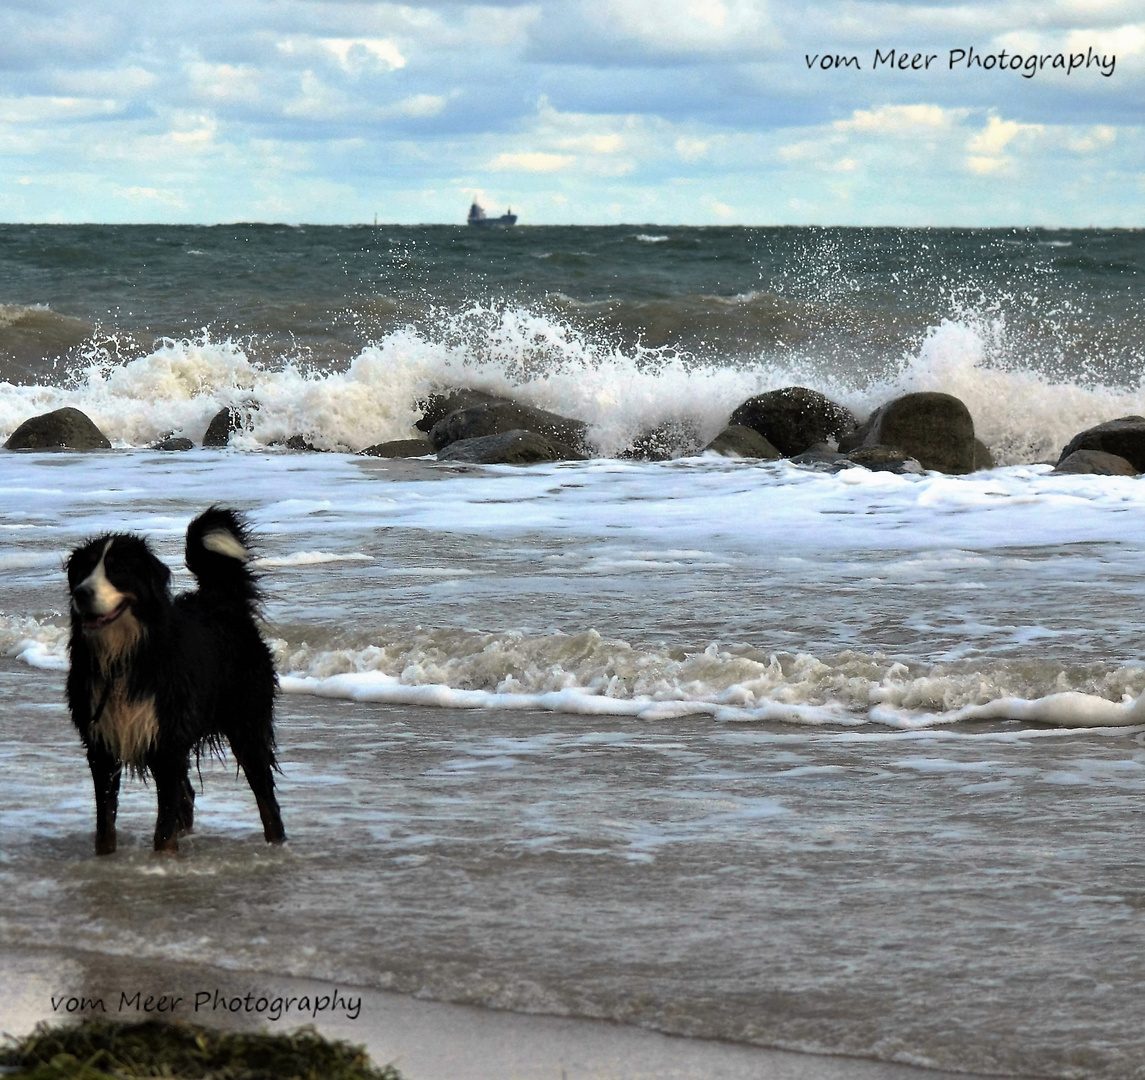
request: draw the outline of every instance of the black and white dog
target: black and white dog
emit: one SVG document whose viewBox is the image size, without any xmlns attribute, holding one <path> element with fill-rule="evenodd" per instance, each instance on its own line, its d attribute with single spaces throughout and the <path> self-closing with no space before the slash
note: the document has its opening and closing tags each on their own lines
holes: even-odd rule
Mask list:
<svg viewBox="0 0 1145 1080">
<path fill-rule="evenodd" d="M 249 567 L 251 538 L 245 521 L 234 511 L 213 507 L 191 522 L 186 537 L 185 563 L 198 580 L 199 590 L 171 597 L 169 568 L 153 554 L 144 538 L 127 533 L 105 534 L 74 550 L 66 565 L 71 597 L 70 671 L 67 680 L 67 696 L 72 718 L 86 747 L 95 789 L 97 855 L 116 851 L 116 817 L 122 768 L 155 777 L 158 803 L 154 850 L 176 852 L 179 834 L 192 830 L 195 793 L 189 778 L 191 756 L 228 742 L 256 797 L 267 842 L 282 843 L 285 835 L 274 790 L 275 748 L 273 709 L 277 680 L 270 652 L 254 621 L 261 600 L 256 578 Z"/>
</svg>

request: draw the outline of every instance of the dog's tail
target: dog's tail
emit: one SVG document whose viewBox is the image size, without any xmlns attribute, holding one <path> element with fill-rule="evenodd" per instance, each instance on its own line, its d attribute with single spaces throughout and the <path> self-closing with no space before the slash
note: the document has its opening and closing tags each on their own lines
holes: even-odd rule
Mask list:
<svg viewBox="0 0 1145 1080">
<path fill-rule="evenodd" d="M 257 576 L 248 565 L 254 556 L 249 526 L 245 519 L 234 510 L 213 506 L 191 522 L 187 530 L 185 556 L 186 565 L 198 580 L 201 590 L 225 595 L 256 606 L 261 598 Z"/>
</svg>

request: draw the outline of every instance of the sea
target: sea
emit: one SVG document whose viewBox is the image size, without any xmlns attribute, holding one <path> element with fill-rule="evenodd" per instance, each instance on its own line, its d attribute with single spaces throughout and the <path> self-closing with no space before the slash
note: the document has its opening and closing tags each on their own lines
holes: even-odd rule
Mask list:
<svg viewBox="0 0 1145 1080">
<path fill-rule="evenodd" d="M 680 1035 L 990 1074 L 1072 1078 L 1145 1078 L 1145 479 L 1052 473 L 1064 443 L 1090 425 L 1145 411 L 1145 233 L 1115 230 L 582 227 L 239 226 L 0 226 L 0 438 L 34 414 L 74 405 L 100 425 L 112 451 L 0 452 L 0 763 L 0 950 L 53 949 L 320 979 L 517 1012 L 600 1018 Z M 173 858 L 150 852 L 155 790 L 138 778 L 125 784 L 117 855 L 95 858 L 90 776 L 63 702 L 68 616 L 62 560 L 81 540 L 110 530 L 144 533 L 186 589 L 181 546 L 189 519 L 212 503 L 240 508 L 257 533 L 267 635 L 278 662 L 279 793 L 289 844 L 265 847 L 253 800 L 230 759 L 202 758 L 196 829 Z M 814 388 L 863 416 L 906 391 L 946 391 L 965 401 L 997 467 L 968 475 L 896 474 L 725 458 L 701 451 L 745 397 L 791 384 Z M 365 446 L 413 436 L 427 395 L 463 385 L 585 420 L 592 459 L 520 468 L 359 456 Z M 224 450 L 199 447 L 210 417 L 232 404 L 251 419 Z M 626 453 L 643 433 L 675 431 L 678 457 L 643 462 Z M 183 454 L 150 449 L 169 434 L 195 441 Z M 285 449 L 300 434 L 317 452 Z"/>
</svg>

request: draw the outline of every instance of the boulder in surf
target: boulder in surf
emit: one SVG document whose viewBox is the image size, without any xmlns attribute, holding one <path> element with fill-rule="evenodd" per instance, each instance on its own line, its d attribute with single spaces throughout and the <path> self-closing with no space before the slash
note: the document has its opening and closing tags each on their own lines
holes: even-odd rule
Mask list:
<svg viewBox="0 0 1145 1080">
<path fill-rule="evenodd" d="M 228 446 L 232 433 L 252 430 L 253 422 L 250 413 L 258 408 L 257 403 L 253 402 L 240 409 L 234 406 L 224 407 L 211 419 L 202 441 L 203 447 L 221 447 Z"/>
<path fill-rule="evenodd" d="M 860 448 L 878 446 L 895 447 L 918 461 L 924 469 L 953 474 L 966 474 L 976 470 L 978 456 L 973 420 L 965 404 L 953 395 L 935 392 L 918 392 L 905 395 L 881 406 L 857 429 L 840 440 L 839 450 L 848 454 Z"/>
<path fill-rule="evenodd" d="M 620 457 L 629 460 L 662 461 L 686 456 L 696 453 L 700 445 L 700 438 L 694 426 L 686 421 L 675 420 L 667 422 L 656 427 L 643 431 L 621 452 Z"/>
<path fill-rule="evenodd" d="M 430 433 L 435 449 L 440 450 L 457 441 L 523 430 L 537 433 L 566 446 L 580 456 L 584 456 L 586 426 L 584 422 L 532 407 L 507 402 L 465 408 L 453 412 L 436 423 Z"/>
<path fill-rule="evenodd" d="M 11 450 L 31 450 L 64 448 L 81 450 L 110 449 L 111 443 L 90 418 L 84 412 L 72 407 L 65 407 L 27 419 L 14 431 L 5 444 L 5 448 Z"/>
<path fill-rule="evenodd" d="M 1136 476 L 1140 471 L 1126 458 L 1099 450 L 1083 450 L 1075 451 L 1062 459 L 1053 470 L 1057 474 L 1079 474 Z"/>
<path fill-rule="evenodd" d="M 729 425 L 746 426 L 758 432 L 786 457 L 798 455 L 818 443 L 839 439 L 855 427 L 856 419 L 850 411 L 819 392 L 804 387 L 794 386 L 775 390 L 750 398 L 739 405 L 731 415 Z"/>
<path fill-rule="evenodd" d="M 743 425 L 729 425 L 714 438 L 704 449 L 728 457 L 752 458 L 762 460 L 773 460 L 783 457 L 778 449 L 754 429 Z"/>
<path fill-rule="evenodd" d="M 1059 467 L 1074 453 L 1082 450 L 1097 451 L 1121 457 L 1130 462 L 1137 473 L 1145 472 L 1145 417 L 1132 415 L 1110 421 L 1087 429 L 1076 435 L 1064 448 L 1059 459 Z"/>
<path fill-rule="evenodd" d="M 429 433 L 437 422 L 456 411 L 475 407 L 502 404 L 512 404 L 512 400 L 485 391 L 467 388 L 458 388 L 442 393 L 431 393 L 425 400 L 418 403 L 424 414 L 414 425 L 418 430 Z"/>
<path fill-rule="evenodd" d="M 858 448 L 846 455 L 848 460 L 871 471 L 881 471 L 899 474 L 920 473 L 924 471 L 920 462 L 899 448 L 880 445 L 872 445 Z"/>
<path fill-rule="evenodd" d="M 194 448 L 194 444 L 189 438 L 170 435 L 152 445 L 151 449 L 168 452 L 181 452 L 188 451 Z"/>
<path fill-rule="evenodd" d="M 393 440 L 369 446 L 360 451 L 359 455 L 384 458 L 402 458 L 426 456 L 434 452 L 432 443 L 425 439 L 404 439 L 402 440 Z"/>
<path fill-rule="evenodd" d="M 519 429 L 454 441 L 437 453 L 437 461 L 479 464 L 506 464 L 521 465 L 568 460 L 583 460 L 585 455 L 575 449 L 534 431 Z"/>
</svg>

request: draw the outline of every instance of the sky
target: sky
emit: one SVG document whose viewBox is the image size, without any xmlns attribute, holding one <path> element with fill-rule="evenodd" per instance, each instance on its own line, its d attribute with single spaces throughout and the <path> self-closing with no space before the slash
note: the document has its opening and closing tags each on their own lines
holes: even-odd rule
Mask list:
<svg viewBox="0 0 1145 1080">
<path fill-rule="evenodd" d="M 452 0 L 415 4 L 312 0 L 0 0 L 0 221 L 212 223 L 232 221 L 462 223 L 473 199 L 495 214 L 511 207 L 523 224 L 962 225 L 1145 226 L 1145 0 L 920 0 L 553 0 L 479 5 Z"/>
</svg>

